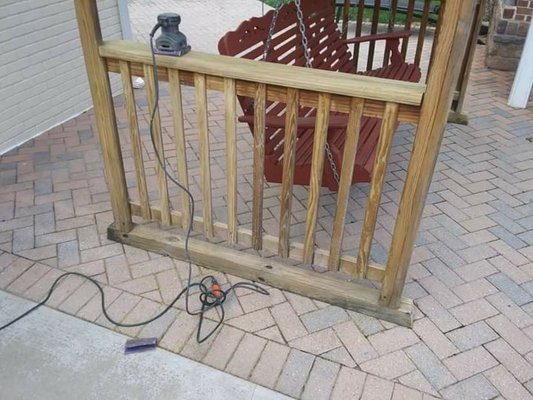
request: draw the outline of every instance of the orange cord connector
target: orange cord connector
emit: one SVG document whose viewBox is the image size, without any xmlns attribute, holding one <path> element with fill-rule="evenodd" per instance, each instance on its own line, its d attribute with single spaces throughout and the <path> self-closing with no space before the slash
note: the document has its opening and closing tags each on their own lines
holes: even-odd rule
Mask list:
<svg viewBox="0 0 533 400">
<path fill-rule="evenodd" d="M 223 296 L 223 291 L 222 293 L 221 287 L 216 280 L 213 279 L 211 287 L 211 291 L 212 293 L 215 297 L 219 298 Z"/>
</svg>

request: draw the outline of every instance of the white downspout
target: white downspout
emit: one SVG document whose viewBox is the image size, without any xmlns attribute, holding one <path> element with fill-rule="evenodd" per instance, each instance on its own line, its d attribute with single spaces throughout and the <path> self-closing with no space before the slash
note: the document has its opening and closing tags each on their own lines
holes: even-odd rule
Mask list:
<svg viewBox="0 0 533 400">
<path fill-rule="evenodd" d="M 124 40 L 132 40 L 133 38 L 128 8 L 128 0 L 117 0 L 118 4 L 119 18 L 120 19 L 122 35 Z"/>
<path fill-rule="evenodd" d="M 533 23 L 530 25 L 515 78 L 508 101 L 509 106 L 517 108 L 526 108 L 533 85 L 533 30 L 531 26 Z"/>
<path fill-rule="evenodd" d="M 128 7 L 128 0 L 117 0 L 118 9 L 119 13 L 119 17 L 121 25 L 122 36 L 124 40 L 133 40 L 133 36 L 130 19 Z M 133 88 L 138 89 L 143 88 L 145 84 L 143 78 L 139 77 L 133 77 Z"/>
</svg>

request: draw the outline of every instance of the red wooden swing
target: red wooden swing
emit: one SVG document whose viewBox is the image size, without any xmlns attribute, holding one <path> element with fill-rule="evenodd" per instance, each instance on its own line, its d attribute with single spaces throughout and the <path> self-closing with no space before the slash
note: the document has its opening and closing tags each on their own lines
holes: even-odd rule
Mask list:
<svg viewBox="0 0 533 400">
<path fill-rule="evenodd" d="M 263 16 L 252 18 L 244 22 L 234 31 L 229 32 L 220 39 L 218 46 L 220 54 L 245 58 L 299 66 L 305 66 L 338 72 L 355 73 L 357 69 L 349 49 L 348 44 L 386 40 L 386 54 L 391 53 L 390 63 L 384 67 L 363 72 L 362 74 L 375 77 L 415 82 L 419 81 L 421 77 L 420 68 L 416 65 L 406 63 L 399 49 L 400 39 L 408 37 L 411 33 L 407 31 L 370 35 L 343 40 L 334 19 L 334 11 L 328 0 L 306 0 L 300 5 L 303 18 L 299 21 L 297 14 L 299 8 L 293 2 L 279 7 L 277 18 L 271 23 L 276 11 L 272 10 Z M 283 174 L 283 148 L 286 104 L 277 102 L 267 104 L 265 142 L 265 176 L 268 182 L 282 183 Z M 294 184 L 309 185 L 316 109 L 301 106 L 299 113 L 296 148 Z M 334 191 L 338 191 L 338 178 L 334 170 L 340 175 L 345 141 L 347 114 L 331 113 L 327 141 L 328 162 L 324 166 L 322 185 Z M 363 182 L 370 182 L 381 125 L 381 119 L 365 116 L 362 121 L 352 183 Z M 248 123 L 253 133 L 253 98 L 239 96 L 239 101 L 244 113 L 238 120 Z M 303 46 L 307 42 L 307 56 Z"/>
</svg>

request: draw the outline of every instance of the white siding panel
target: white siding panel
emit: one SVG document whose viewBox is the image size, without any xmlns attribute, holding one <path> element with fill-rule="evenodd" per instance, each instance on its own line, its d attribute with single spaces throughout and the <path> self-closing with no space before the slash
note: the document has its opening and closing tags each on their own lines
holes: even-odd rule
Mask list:
<svg viewBox="0 0 533 400">
<path fill-rule="evenodd" d="M 0 154 L 87 110 L 92 105 L 78 32 L 73 0 L 0 0 Z M 117 0 L 97 0 L 103 34 L 106 39 L 121 39 L 121 28 Z M 113 75 L 112 84 L 115 94 L 120 90 L 120 78 Z"/>
</svg>

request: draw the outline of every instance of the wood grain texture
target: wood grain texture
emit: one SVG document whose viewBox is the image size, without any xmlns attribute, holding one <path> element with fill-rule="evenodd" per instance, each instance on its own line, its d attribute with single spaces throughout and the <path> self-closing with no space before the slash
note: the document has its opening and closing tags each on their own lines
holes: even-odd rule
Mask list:
<svg viewBox="0 0 533 400">
<path fill-rule="evenodd" d="M 293 184 L 295 164 L 296 140 L 299 97 L 298 90 L 289 88 L 287 91 L 287 105 L 285 125 L 284 149 L 283 158 L 283 174 L 282 191 L 280 201 L 281 210 L 280 213 L 278 254 L 282 257 L 289 257 L 290 228 L 292 212 Z"/>
<path fill-rule="evenodd" d="M 334 223 L 330 245 L 330 254 L 328 264 L 329 270 L 338 270 L 340 261 L 345 222 L 355 161 L 357 153 L 357 146 L 359 139 L 361 121 L 364 105 L 364 100 L 353 98 L 352 105 L 348 120 L 346 132 L 346 141 L 344 146 L 343 159 L 341 170 L 339 189 L 337 195 L 337 199 Z"/>
<path fill-rule="evenodd" d="M 212 205 L 211 174 L 209 139 L 207 92 L 206 79 L 205 75 L 198 73 L 194 73 L 194 80 L 196 99 L 197 126 L 199 137 L 200 175 L 202 198 L 204 225 L 204 234 L 206 238 L 213 238 Z"/>
<path fill-rule="evenodd" d="M 377 33 L 378 28 L 381 2 L 381 0 L 374 0 L 372 19 L 370 34 L 372 35 Z M 375 50 L 375 45 L 376 45 L 375 41 L 370 41 L 369 46 L 367 60 L 367 65 L 366 70 L 369 71 L 373 69 L 374 58 Z"/>
<path fill-rule="evenodd" d="M 363 25 L 364 12 L 365 8 L 365 1 L 359 1 L 358 6 L 356 25 L 355 33 L 355 37 L 361 37 Z M 353 58 L 356 72 L 358 71 L 358 67 L 360 51 L 360 43 L 356 43 L 354 46 L 354 52 Z"/>
<path fill-rule="evenodd" d="M 155 154 L 156 173 L 162 213 L 161 223 L 164 225 L 170 225 L 170 210 L 167 178 L 162 164 L 166 163 L 162 137 L 160 117 L 159 109 L 158 106 L 154 115 L 153 113 L 152 135 Z M 147 97 L 148 107 L 151 118 L 155 105 L 156 107 L 156 90 L 152 66 L 146 64 L 144 69 L 145 79 L 145 86 Z"/>
<path fill-rule="evenodd" d="M 252 226 L 252 247 L 256 250 L 262 249 L 263 226 L 263 200 L 264 178 L 265 133 L 266 94 L 266 84 L 258 84 L 254 100 L 254 133 L 253 156 L 253 183 Z"/>
<path fill-rule="evenodd" d="M 281 289 L 372 316 L 405 326 L 411 327 L 413 321 L 412 316 L 413 304 L 411 299 L 402 299 L 401 305 L 397 310 L 378 306 L 379 290 L 355 283 L 341 280 L 312 271 L 285 265 L 273 260 L 267 260 L 259 256 L 209 243 L 192 238 L 189 242 L 189 253 L 193 263 L 243 278 L 266 284 Z M 132 246 L 177 258 L 182 260 L 186 258 L 184 237 L 172 234 L 163 230 L 144 225 L 137 225 L 129 234 L 125 235 L 111 226 L 108 230 L 108 238 Z"/>
<path fill-rule="evenodd" d="M 207 75 L 278 86 L 316 92 L 321 92 L 352 97 L 358 97 L 375 100 L 396 102 L 402 104 L 419 105 L 425 89 L 423 84 L 389 80 L 383 86 L 383 79 L 359 75 L 271 63 L 260 62 L 251 60 L 192 51 L 183 57 L 157 56 L 157 62 L 160 69 L 172 68 L 199 73 Z M 152 64 L 149 46 L 139 43 L 124 41 L 109 41 L 100 47 L 100 53 L 103 57 L 145 64 Z M 219 90 L 223 90 L 223 79 L 219 84 Z"/>
<path fill-rule="evenodd" d="M 416 105 L 400 104 L 399 122 L 417 122 L 419 118 L 419 106 Z M 385 102 L 366 98 L 364 112 L 364 116 L 375 117 L 382 117 L 384 110 Z M 332 95 L 331 106 L 331 111 L 345 113 L 349 113 L 350 109 L 350 97 L 339 95 Z M 306 90 L 300 90 L 300 106 L 316 108 L 318 105 L 318 93 Z M 286 88 L 274 86 L 267 86 L 267 101 L 278 101 L 286 103 Z M 242 96 L 255 97 L 256 85 L 254 82 L 241 81 L 237 80 L 236 84 L 237 88 L 237 94 Z M 223 92 L 224 88 L 224 78 L 217 76 L 206 76 L 208 89 Z M 182 85 L 194 86 L 194 73 L 188 71 L 180 70 L 180 76 Z M 143 64 L 138 62 L 130 62 L 132 73 L 136 76 L 144 76 L 144 72 Z M 110 72 L 120 72 L 119 67 L 119 60 L 107 59 L 107 65 Z M 160 81 L 168 81 L 168 72 L 169 68 L 159 66 L 158 71 Z M 421 102 L 423 92 L 418 97 Z M 417 87 L 408 89 L 418 91 Z M 387 83 L 394 82 L 389 80 Z M 334 74 L 334 72 L 328 72 Z"/>
<path fill-rule="evenodd" d="M 234 79 L 224 78 L 224 85 L 225 122 L 226 144 L 226 163 L 227 191 L 227 209 L 228 231 L 228 241 L 231 245 L 237 243 L 238 235 L 237 208 L 237 156 L 236 137 L 237 133 L 236 122 L 237 115 L 236 102 L 236 85 Z"/>
<path fill-rule="evenodd" d="M 92 1 L 76 0 L 74 4 L 78 23 L 79 33 L 85 61 L 90 89 L 92 97 L 104 167 L 110 193 L 110 199 L 115 223 L 122 231 L 126 232 L 132 228 L 131 214 L 128 205 L 128 196 L 121 150 L 114 109 L 112 94 L 105 61 L 99 54 L 99 47 L 102 43 L 102 39 L 96 3 Z"/>
<path fill-rule="evenodd" d="M 391 0 L 391 4 L 390 9 L 387 31 L 390 32 L 394 31 L 394 29 L 396 21 L 396 15 L 398 4 L 398 0 Z M 382 66 L 384 67 L 388 65 L 389 64 L 390 52 L 390 48 L 386 45 L 385 49 Z"/>
<path fill-rule="evenodd" d="M 409 31 L 411 28 L 413 18 L 415 3 L 416 0 L 409 0 L 408 6 L 407 8 L 406 17 L 404 25 L 405 30 Z M 408 37 L 403 39 L 402 44 L 401 50 L 402 56 L 406 59 L 409 40 L 410 38 Z"/>
<path fill-rule="evenodd" d="M 303 261 L 309 264 L 313 263 L 313 259 L 315 244 L 316 227 L 324 163 L 325 153 L 325 146 L 327 138 L 330 110 L 330 104 L 331 98 L 329 94 L 320 93 L 319 97 L 314 135 L 312 155 L 308 203 L 307 207 L 306 222 L 304 237 L 304 252 Z"/>
<path fill-rule="evenodd" d="M 175 145 L 176 147 L 176 160 L 177 158 L 176 173 L 177 181 L 187 190 L 189 190 L 188 169 L 187 163 L 186 144 L 184 125 L 183 105 L 180 78 L 180 72 L 177 70 L 169 70 L 169 76 L 170 92 L 172 113 Z M 186 230 L 190 221 L 191 206 L 189 197 L 185 191 L 180 188 L 180 199 L 181 209 L 184 216 L 182 226 Z"/>
<path fill-rule="evenodd" d="M 474 20 L 475 22 L 472 26 L 465 55 L 461 69 L 461 72 L 458 81 L 457 88 L 456 88 L 459 93 L 457 98 L 452 104 L 452 111 L 458 114 L 462 114 L 469 81 L 474 57 L 479 36 L 480 30 L 484 15 L 486 0 L 480 0 L 478 6 L 477 4 Z"/>
<path fill-rule="evenodd" d="M 461 60 L 465 52 L 471 25 L 473 21 L 475 2 L 447 1 L 441 16 L 443 20 L 440 37 L 435 54 L 434 66 L 428 79 L 428 89 L 422 106 L 421 115 L 408 168 L 406 179 L 400 202 L 398 215 L 395 224 L 391 246 L 388 257 L 386 274 L 383 283 L 380 299 L 380 304 L 394 308 L 399 306 L 416 235 L 438 154 L 456 83 L 460 72 Z"/>
<path fill-rule="evenodd" d="M 151 220 L 150 207 L 142 151 L 136 107 L 134 91 L 132 85 L 132 77 L 128 62 L 121 61 L 120 64 L 121 75 L 123 90 L 124 106 L 126 110 L 130 135 L 132 155 L 134 163 L 139 197 L 142 211 L 141 217 L 146 220 Z"/>
<path fill-rule="evenodd" d="M 397 125 L 398 104 L 392 103 L 387 103 L 385 113 L 383 117 L 378 145 L 376 151 L 373 172 L 365 215 L 362 229 L 357 261 L 357 267 L 355 276 L 362 280 L 366 275 L 370 252 L 375 230 L 384 182 L 394 135 Z"/>
<path fill-rule="evenodd" d="M 369 263 L 368 270 L 366 278 L 380 283 L 383 279 L 385 271 L 385 266 L 373 263 Z M 339 268 L 341 272 L 350 273 L 355 270 L 356 258 L 348 255 L 342 255 L 339 264 Z M 329 250 L 318 248 L 315 252 L 314 264 L 326 268 L 328 267 L 330 254 Z M 303 243 L 291 241 L 289 247 L 290 258 L 299 262 L 303 261 Z M 279 242 L 279 237 L 266 234 L 263 237 L 263 249 L 274 253 L 278 250 Z M 251 229 L 240 227 L 238 229 L 238 243 L 247 246 L 251 247 L 252 239 L 252 233 Z M 217 237 L 223 238 L 228 236 L 228 225 L 217 220 L 214 224 L 214 232 Z M 172 225 L 181 226 L 183 219 L 181 212 L 174 209 L 171 213 Z M 203 218 L 200 216 L 194 216 L 193 225 L 194 232 L 200 233 L 203 232 Z M 132 215 L 140 216 L 140 205 L 136 202 L 130 202 Z M 160 208 L 156 206 L 151 206 L 152 219 L 160 221 Z"/>
<path fill-rule="evenodd" d="M 414 63 L 417 65 L 420 65 L 425 39 L 425 35 L 427 28 L 428 22 L 431 3 L 431 0 L 424 0 L 424 5 L 422 13 L 422 19 L 421 19 L 419 31 Z"/>
</svg>

